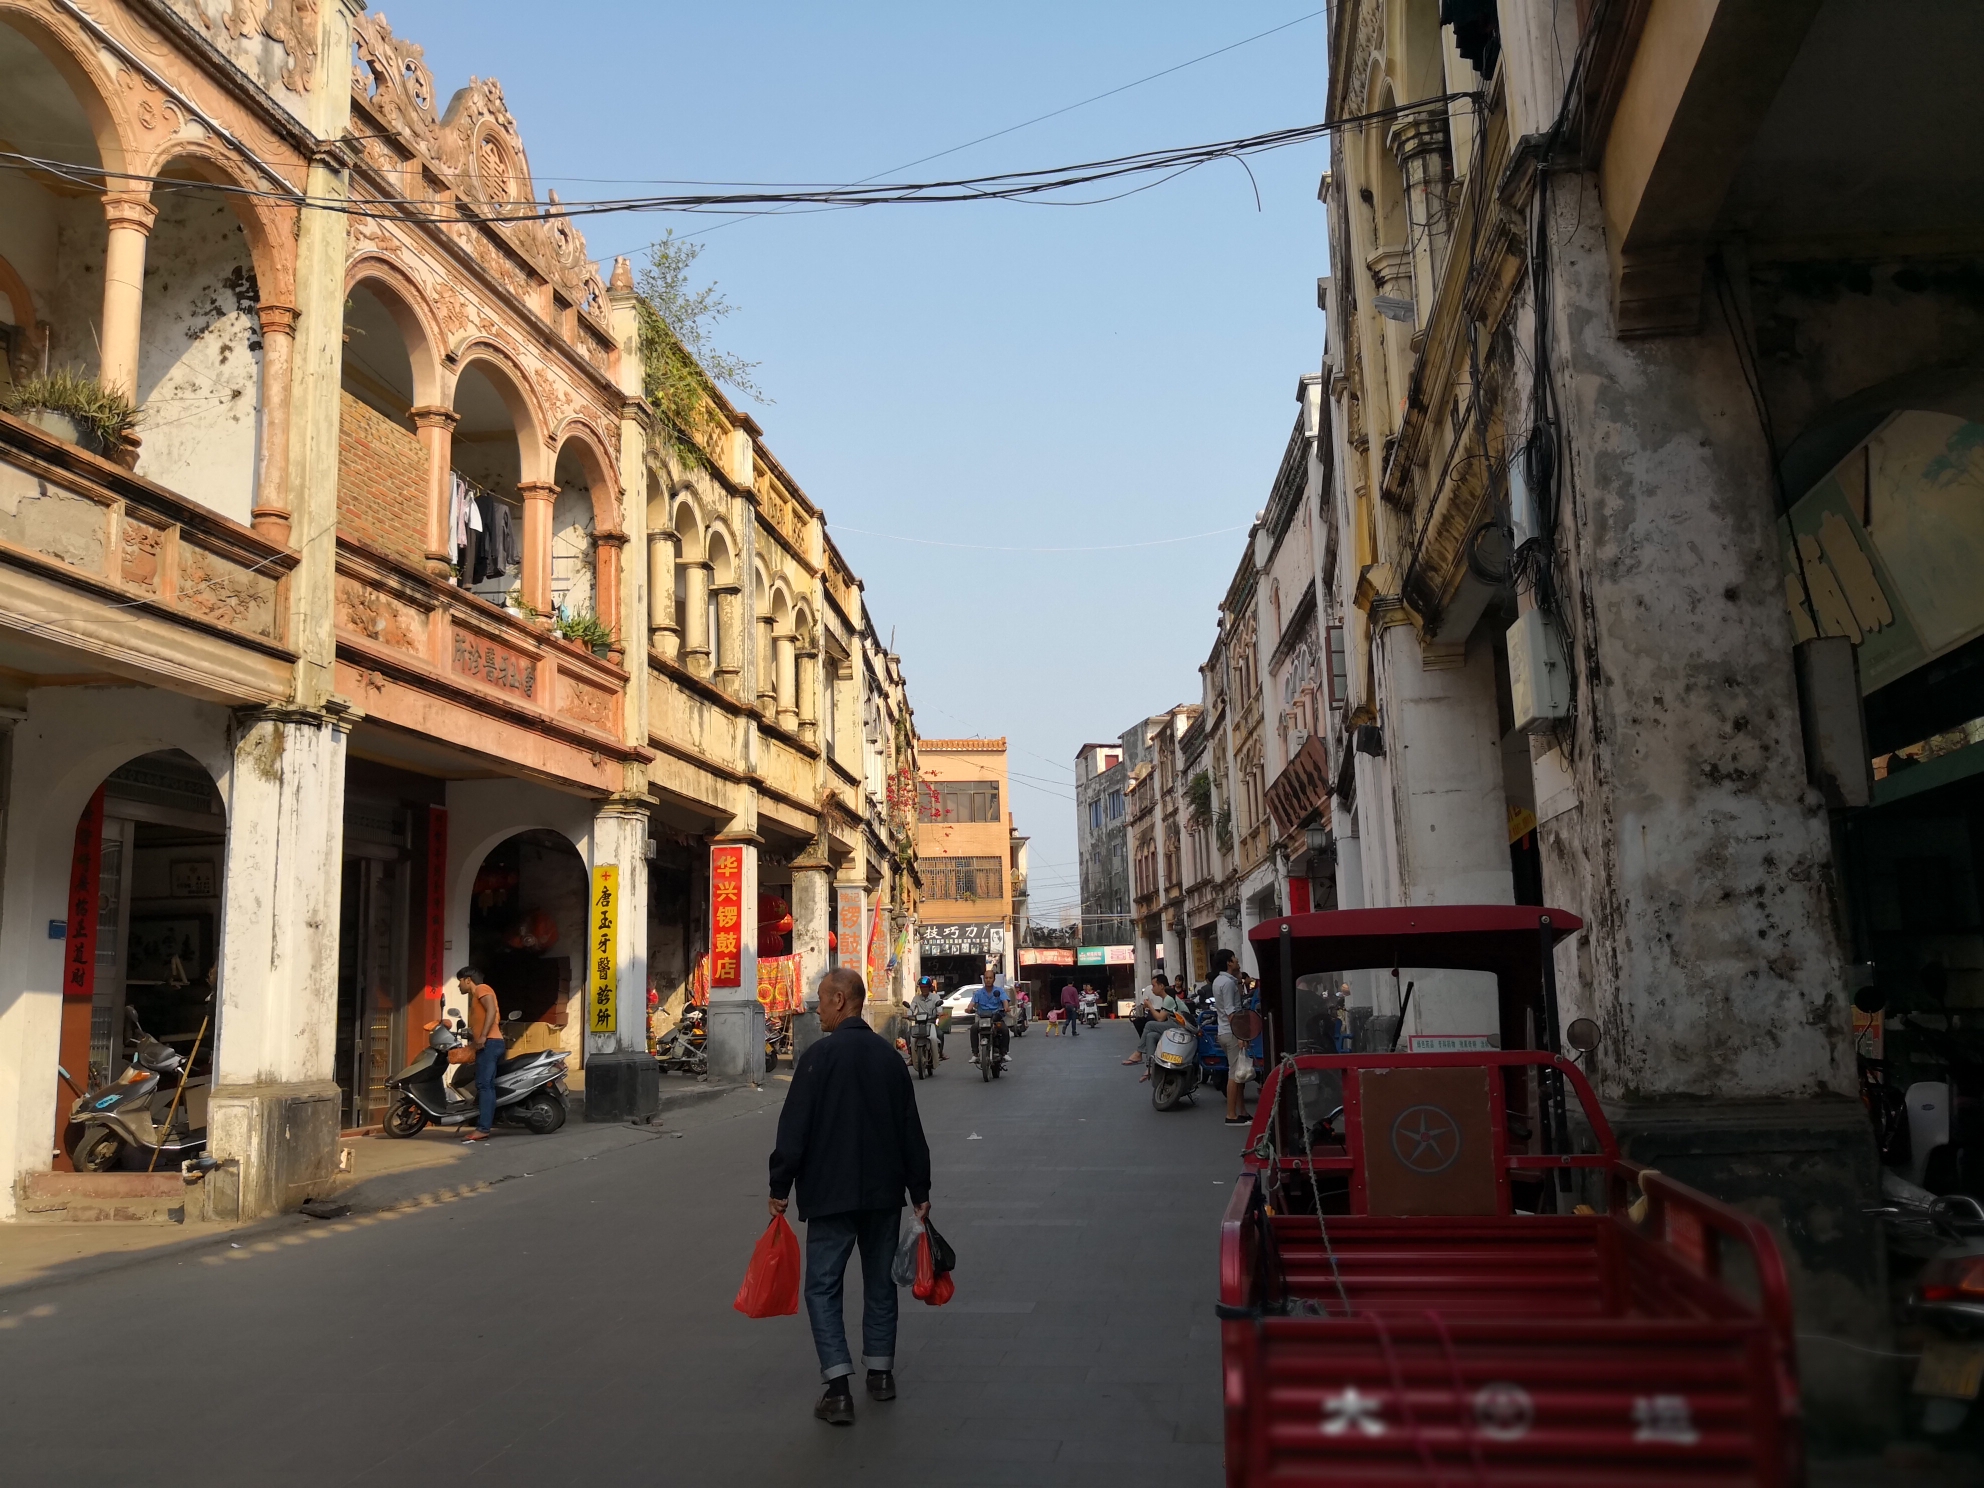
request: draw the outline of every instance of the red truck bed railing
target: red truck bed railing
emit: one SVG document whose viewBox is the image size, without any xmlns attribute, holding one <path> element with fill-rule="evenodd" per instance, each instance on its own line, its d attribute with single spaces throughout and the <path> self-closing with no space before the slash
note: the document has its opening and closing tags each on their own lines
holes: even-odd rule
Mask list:
<svg viewBox="0 0 1984 1488">
<path fill-rule="evenodd" d="M 1290 1062 L 1268 1074 L 1246 1161 L 1222 1224 L 1221 1290 L 1228 1484 L 1513 1484 L 1754 1485 L 1791 1488 L 1804 1481 L 1789 1289 L 1775 1243 L 1762 1223 L 1620 1157 L 1590 1086 L 1568 1061 L 1531 1051 L 1437 1056 L 1302 1056 L 1293 1067 L 1343 1073 L 1342 1141 L 1304 1151 L 1281 1082 Z M 1509 1092 L 1554 1070 L 1583 1106 L 1593 1152 L 1541 1153 L 1508 1133 Z M 1513 1209 L 1511 1174 L 1561 1211 L 1573 1209 L 1553 1175 L 1582 1169 L 1592 1207 L 1533 1215 Z M 1447 1204 L 1457 1192 L 1474 1208 L 1462 1213 L 1417 1212 Z M 1455 1153 L 1427 1143 L 1436 1127 L 1459 1139 Z M 1461 1097 L 1482 1099 L 1481 1111 L 1459 1109 Z M 1395 1159 L 1407 1177 L 1380 1170 Z"/>
</svg>

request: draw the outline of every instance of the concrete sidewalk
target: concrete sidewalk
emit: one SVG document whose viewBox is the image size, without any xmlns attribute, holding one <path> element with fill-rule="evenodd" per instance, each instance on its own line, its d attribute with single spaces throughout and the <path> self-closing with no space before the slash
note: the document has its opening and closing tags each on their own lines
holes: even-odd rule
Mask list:
<svg viewBox="0 0 1984 1488">
<path fill-rule="evenodd" d="M 701 1123 L 697 1115 L 715 1104 L 745 1098 L 761 1105 L 766 1096 L 754 1087 L 684 1083 L 664 1086 L 663 1114 L 653 1126 L 584 1124 L 577 1112 L 559 1132 L 543 1138 L 518 1129 L 499 1129 L 488 1143 L 465 1144 L 458 1132 L 431 1128 L 412 1138 L 396 1140 L 374 1135 L 346 1138 L 351 1168 L 321 1197 L 350 1206 L 353 1216 L 435 1206 L 483 1192 L 497 1184 L 608 1155 L 639 1143 L 674 1137 Z M 0 1226 L 0 1294 L 104 1273 L 137 1263 L 217 1247 L 244 1246 L 324 1223 L 298 1213 L 246 1224 L 81 1223 L 27 1221 Z"/>
</svg>

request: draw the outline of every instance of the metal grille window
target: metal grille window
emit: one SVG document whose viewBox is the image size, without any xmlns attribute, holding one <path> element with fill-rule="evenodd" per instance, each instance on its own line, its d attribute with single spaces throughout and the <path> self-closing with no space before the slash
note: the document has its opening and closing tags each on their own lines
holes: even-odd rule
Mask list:
<svg viewBox="0 0 1984 1488">
<path fill-rule="evenodd" d="M 924 896 L 929 900 L 965 901 L 1002 898 L 1002 860 L 996 857 L 962 857 L 919 860 L 918 867 L 925 883 Z"/>
<path fill-rule="evenodd" d="M 920 820 L 924 822 L 982 822 L 997 823 L 1001 821 L 999 784 L 994 781 L 926 782 L 920 796 Z"/>
</svg>

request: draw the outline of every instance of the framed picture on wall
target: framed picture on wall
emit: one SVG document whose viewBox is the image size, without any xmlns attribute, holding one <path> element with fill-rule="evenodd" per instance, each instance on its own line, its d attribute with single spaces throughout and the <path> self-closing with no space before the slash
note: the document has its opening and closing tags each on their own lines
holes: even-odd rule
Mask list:
<svg viewBox="0 0 1984 1488">
<path fill-rule="evenodd" d="M 170 891 L 173 898 L 213 898 L 216 891 L 215 865 L 210 858 L 174 860 L 170 865 Z"/>
<path fill-rule="evenodd" d="M 212 915 L 200 913 L 132 919 L 129 936 L 126 974 L 128 982 L 179 985 L 201 981 L 212 960 Z"/>
</svg>

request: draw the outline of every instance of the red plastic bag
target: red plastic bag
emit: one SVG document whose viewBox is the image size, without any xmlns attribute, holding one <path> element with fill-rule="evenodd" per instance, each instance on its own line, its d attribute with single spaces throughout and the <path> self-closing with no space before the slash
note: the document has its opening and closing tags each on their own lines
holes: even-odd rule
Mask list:
<svg viewBox="0 0 1984 1488">
<path fill-rule="evenodd" d="M 800 1250 L 796 1236 L 783 1215 L 773 1217 L 755 1247 L 744 1278 L 733 1304 L 734 1309 L 754 1319 L 796 1314 L 799 1307 L 801 1270 Z"/>
<path fill-rule="evenodd" d="M 927 1305 L 942 1306 L 954 1297 L 955 1289 L 952 1273 L 948 1271 L 937 1274 L 930 1294 L 923 1299 Z"/>
<path fill-rule="evenodd" d="M 926 1228 L 918 1237 L 916 1248 L 916 1272 L 911 1294 L 920 1300 L 929 1301 L 936 1283 L 931 1246 Z"/>
</svg>

